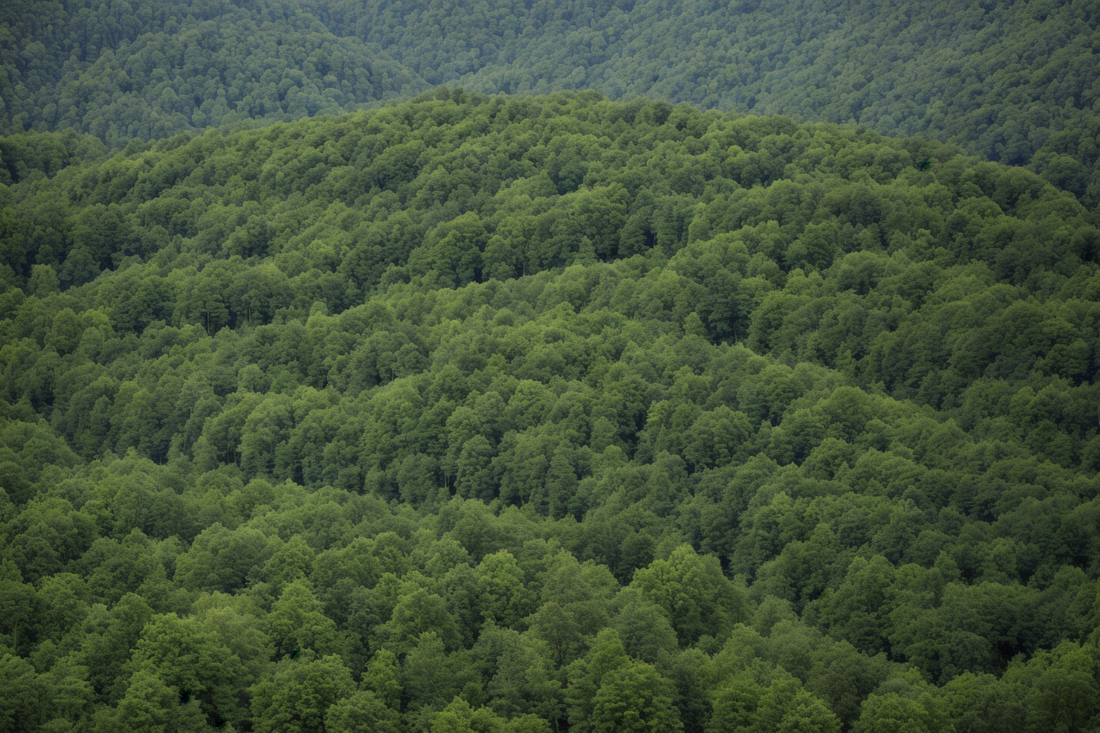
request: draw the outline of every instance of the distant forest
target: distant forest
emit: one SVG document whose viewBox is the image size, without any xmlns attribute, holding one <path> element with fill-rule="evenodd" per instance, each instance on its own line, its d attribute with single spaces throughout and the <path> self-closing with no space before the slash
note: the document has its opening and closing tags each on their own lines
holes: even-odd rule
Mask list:
<svg viewBox="0 0 1100 733">
<path fill-rule="evenodd" d="M 9 132 L 73 129 L 99 137 L 113 147 L 236 122 L 244 124 L 342 112 L 454 82 L 487 93 L 529 94 L 594 88 L 614 100 L 647 97 L 723 111 L 789 115 L 793 120 L 860 124 L 890 136 L 920 135 L 957 144 L 989 160 L 1027 166 L 1092 206 L 1100 202 L 1100 11 L 1095 0 L 885 3 L 862 0 L 839 1 L 717 0 L 505 0 L 470 2 L 451 0 L 250 0 L 239 2 L 155 0 L 6 0 L 0 13 L 0 131 Z"/>
<path fill-rule="evenodd" d="M 1035 172 L 984 160 L 951 143 L 642 99 L 609 101 L 595 92 L 489 96 L 443 88 L 371 111 L 191 134 L 240 110 L 268 118 L 306 116 L 452 78 L 511 91 L 542 91 L 521 79 L 530 38 L 592 35 L 578 77 L 548 74 L 546 85 L 616 83 L 621 94 L 660 94 L 712 67 L 669 64 L 661 54 L 714 52 L 724 68 L 742 68 L 746 84 L 707 93 L 696 83 L 677 94 L 710 106 L 772 111 L 800 99 L 815 115 L 888 119 L 1011 158 L 1036 156 L 1085 115 L 1091 80 L 1077 97 L 1052 83 L 1015 87 L 1023 99 L 980 131 L 966 108 L 925 116 L 846 76 L 887 61 L 884 48 L 834 69 L 853 97 L 796 91 L 794 78 L 882 33 L 898 46 L 896 90 L 925 77 L 917 60 L 953 68 L 953 56 L 1026 43 L 1035 57 L 1004 67 L 1008 75 L 1082 59 L 1073 43 L 1095 41 L 1086 3 L 965 10 L 1000 18 L 985 34 L 929 6 L 910 33 L 889 32 L 891 15 L 825 13 L 796 45 L 774 6 L 531 4 L 493 19 L 499 35 L 480 39 L 439 21 L 472 23 L 477 9 L 423 16 L 385 7 L 23 5 L 9 119 L 30 127 L 70 124 L 92 133 L 31 131 L 0 138 L 0 731 L 1072 733 L 1094 731 L 1100 722 L 1100 215 Z M 720 12 L 731 36 L 765 28 L 755 48 L 687 42 Z M 1041 105 L 1047 126 L 1011 127 L 1033 90 L 1075 102 Z M 688 35 L 657 47 L 633 19 L 652 16 Z M 277 54 L 251 54 L 220 36 L 258 29 Z M 221 70 L 186 46 L 222 44 Z M 346 68 L 311 66 L 330 42 Z M 1046 52 L 1049 27 L 1083 30 Z M 126 136 L 181 134 L 108 152 Z M 88 104 L 46 102 L 50 95 L 84 94 Z M 358 30 L 367 43 L 336 38 L 330 29 Z M 560 69 L 583 44 L 560 44 Z"/>
</svg>

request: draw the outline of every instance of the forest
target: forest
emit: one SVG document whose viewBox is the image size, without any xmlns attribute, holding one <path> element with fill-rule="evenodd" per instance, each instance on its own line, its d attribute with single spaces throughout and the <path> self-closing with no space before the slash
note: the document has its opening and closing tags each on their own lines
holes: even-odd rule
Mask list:
<svg viewBox="0 0 1100 733">
<path fill-rule="evenodd" d="M 242 731 L 440 733 L 782 732 L 1077 733 L 1100 727 L 1100 211 L 1033 171 L 982 159 L 960 143 L 882 135 L 866 127 L 714 110 L 642 98 L 614 102 L 593 91 L 506 96 L 443 88 L 350 114 L 188 132 L 113 148 L 91 130 L 22 130 L 0 140 L 0 732 Z"/>
<path fill-rule="evenodd" d="M 484 93 L 528 94 L 593 89 L 613 99 L 649 98 L 722 111 L 788 116 L 797 122 L 856 123 L 890 136 L 919 135 L 955 144 L 988 160 L 1026 166 L 1093 207 L 1100 202 L 1100 11 L 1096 0 L 949 1 L 883 3 L 870 0 L 242 0 L 6 0 L 0 13 L 0 133 L 75 130 L 98 137 L 113 147 L 226 125 L 250 126 L 359 109 L 455 82 Z"/>
</svg>

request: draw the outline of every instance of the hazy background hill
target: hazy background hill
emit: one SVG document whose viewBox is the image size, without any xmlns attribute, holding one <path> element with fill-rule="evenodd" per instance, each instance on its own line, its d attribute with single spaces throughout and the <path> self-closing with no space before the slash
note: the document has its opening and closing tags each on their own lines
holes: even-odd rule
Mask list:
<svg viewBox="0 0 1100 733">
<path fill-rule="evenodd" d="M 664 1 L 560 2 L 553 0 L 481 2 L 390 0 L 327 2 L 268 0 L 235 3 L 114 0 L 110 2 L 6 2 L 0 32 L 0 118 L 6 131 L 73 127 L 120 146 L 132 137 L 151 138 L 247 119 L 272 120 L 351 110 L 366 104 L 454 81 L 485 92 L 524 93 L 593 88 L 613 99 L 645 96 L 724 110 L 787 114 L 798 120 L 864 124 L 890 136 L 920 134 L 955 142 L 991 160 L 1031 167 L 1091 203 L 1100 200 L 1100 180 L 1096 174 L 1100 80 L 1100 6 L 1087 0 L 1001 3 L 755 2 Z"/>
</svg>

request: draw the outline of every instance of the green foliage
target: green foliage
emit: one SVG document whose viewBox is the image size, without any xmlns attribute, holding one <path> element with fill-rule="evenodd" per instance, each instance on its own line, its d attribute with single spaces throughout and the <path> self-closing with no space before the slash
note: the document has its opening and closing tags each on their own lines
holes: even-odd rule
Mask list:
<svg viewBox="0 0 1100 733">
<path fill-rule="evenodd" d="M 488 93 L 528 94 L 593 88 L 615 99 L 646 97 L 716 109 L 867 126 L 884 134 L 923 135 L 958 143 L 989 159 L 1016 165 L 1027 163 L 1050 182 L 1094 204 L 1099 200 L 1098 156 L 1096 12 L 1087 0 L 1054 4 L 1040 0 L 1003 4 L 880 7 L 863 2 L 839 8 L 807 2 L 674 3 L 511 1 L 469 8 L 450 2 L 395 0 L 178 5 L 158 0 L 125 0 L 107 5 L 84 3 L 12 8 L 3 21 L 0 43 L 0 118 L 7 132 L 78 129 L 121 147 L 135 138 L 148 140 L 215 127 L 352 111 L 363 105 L 454 82 Z M 75 156 L 99 151 L 89 139 L 64 132 L 43 136 L 25 133 L 0 146 L 0 184 L 54 172 Z M 464 236 L 484 237 L 474 225 L 433 241 L 431 260 L 451 265 L 459 278 L 484 265 L 499 274 L 513 266 L 507 258 L 484 259 L 471 248 L 456 247 Z M 394 146 L 368 172 L 370 183 L 384 190 L 402 184 L 416 164 L 419 148 Z M 769 180 L 782 170 L 773 157 L 747 148 L 731 153 L 727 162 L 747 184 Z M 582 144 L 546 172 L 560 193 L 575 189 L 590 169 Z M 849 163 L 880 177 L 907 165 L 896 153 L 870 150 Z M 791 251 L 805 264 L 816 264 L 838 244 L 821 228 Z M 693 193 L 710 175 L 703 169 L 683 169 L 672 180 L 678 192 Z M 314 163 L 285 170 L 286 179 L 308 185 L 321 174 Z M 598 226 L 584 231 L 597 255 L 608 246 Z M 611 204 L 605 220 L 611 228 L 628 213 Z M 935 156 L 926 150 L 912 162 L 923 170 Z M 376 257 L 365 253 L 355 266 L 370 270 Z M 662 123 L 672 111 L 663 105 L 650 113 Z M 265 239 L 260 226 L 240 243 Z M 631 239 L 655 236 L 634 226 Z"/>
<path fill-rule="evenodd" d="M 646 102 L 612 103 L 589 94 L 507 99 L 443 91 L 374 112 L 166 142 L 20 180 L 1 192 L 19 243 L 0 301 L 0 725 L 45 730 L 186 730 L 601 731 L 1088 730 L 1096 725 L 1100 394 L 1095 387 L 1100 242 L 1095 214 L 1032 174 L 970 159 L 938 145 L 774 118 L 741 118 Z"/>
<path fill-rule="evenodd" d="M 285 660 L 277 667 L 271 677 L 258 683 L 252 690 L 252 714 L 255 731 L 293 731 L 297 733 L 322 733 L 326 731 L 326 717 L 330 714 L 339 720 L 347 710 L 347 704 L 332 712 L 335 703 L 351 696 L 354 688 L 350 672 L 336 655 L 318 659 L 308 654 L 297 660 Z"/>
<path fill-rule="evenodd" d="M 398 733 L 400 729 L 400 720 L 396 711 L 386 706 L 372 691 L 358 691 L 349 697 L 343 698 L 330 707 L 326 715 L 326 730 L 335 733 L 351 733 L 355 731 L 368 730 L 380 733 Z"/>
<path fill-rule="evenodd" d="M 42 709 L 39 704 L 42 693 L 41 684 L 32 665 L 26 660 L 6 651 L 0 659 L 0 693 L 3 704 L 0 708 L 0 729 L 7 733 L 25 729 L 43 722 Z"/>
<path fill-rule="evenodd" d="M 104 6 L 86 3 L 42 9 L 14 8 L 4 19 L 2 96 L 10 101 L 3 110 L 5 126 L 27 130 L 78 128 L 120 147 L 133 139 L 163 138 L 212 126 L 246 122 L 254 119 L 287 120 L 315 114 L 348 111 L 364 103 L 423 90 L 427 83 L 376 48 L 319 24 L 315 13 L 291 3 L 265 3 L 261 6 L 182 6 L 153 2 L 125 2 Z M 36 171 L 51 173 L 66 160 L 65 145 L 70 139 L 45 138 L 46 145 L 27 139 L 0 148 L 10 180 L 19 180 Z M 94 143 L 76 137 L 82 145 L 95 151 Z M 24 145 L 39 150 L 28 154 Z"/>
</svg>

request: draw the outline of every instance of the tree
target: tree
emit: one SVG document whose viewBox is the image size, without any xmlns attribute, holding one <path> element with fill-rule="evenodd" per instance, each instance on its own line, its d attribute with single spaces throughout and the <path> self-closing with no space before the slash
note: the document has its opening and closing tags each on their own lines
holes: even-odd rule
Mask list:
<svg viewBox="0 0 1100 733">
<path fill-rule="evenodd" d="M 669 654 L 663 661 L 664 673 L 672 682 L 676 692 L 675 703 L 685 733 L 704 733 L 713 709 L 711 695 L 714 682 L 716 669 L 709 655 L 704 651 L 697 649 L 691 649 Z"/>
<path fill-rule="evenodd" d="M 333 705 L 353 694 L 354 688 L 350 672 L 337 655 L 317 658 L 310 654 L 305 654 L 296 660 L 286 659 L 279 663 L 273 675 L 252 688 L 252 716 L 254 729 L 260 733 L 287 731 L 291 733 L 324 733 L 326 729 L 326 717 Z"/>
<path fill-rule="evenodd" d="M 621 609 L 613 622 L 613 627 L 618 633 L 628 654 L 633 658 L 655 665 L 663 653 L 669 653 L 677 650 L 678 646 L 676 632 L 662 608 L 638 594 L 624 590 L 620 595 Z"/>
<path fill-rule="evenodd" d="M 1075 731 L 1085 730 L 1090 721 L 1100 707 L 1098 703 L 1098 686 L 1095 676 L 1096 663 L 1094 654 L 1085 649 L 1072 649 L 1069 642 L 1065 642 L 1057 651 L 1061 653 L 1060 657 L 1036 679 L 1026 700 L 1028 726 L 1031 731 L 1041 729 Z"/>
<path fill-rule="evenodd" d="M 119 701 L 125 691 L 127 678 L 124 673 L 125 667 L 140 639 L 146 624 L 154 614 L 153 610 L 145 600 L 136 594 L 126 593 L 109 612 L 103 605 L 96 604 L 84 621 L 83 636 L 79 657 L 80 663 L 89 669 L 89 680 L 97 694 L 111 701 Z"/>
<path fill-rule="evenodd" d="M 397 733 L 401 730 L 399 713 L 387 706 L 379 697 L 369 690 L 352 693 L 350 697 L 338 700 L 328 710 L 325 717 L 325 730 L 329 733 L 350 733 L 363 730 L 378 731 L 378 733 Z"/>
<path fill-rule="evenodd" d="M 545 720 L 557 720 L 562 712 L 560 689 L 561 685 L 551 664 L 549 650 L 544 643 L 527 635 L 521 635 L 512 630 L 486 629 L 477 644 L 495 647 L 499 651 L 491 668 L 490 677 L 486 690 L 491 697 L 491 707 L 500 714 L 508 718 L 529 715 Z"/>
<path fill-rule="evenodd" d="M 250 573 L 267 558 L 269 551 L 265 536 L 255 529 L 241 528 L 231 531 L 216 522 L 200 534 L 186 554 L 180 557 L 177 563 L 177 576 L 186 588 L 197 590 L 214 590 L 231 593 L 247 585 Z"/>
<path fill-rule="evenodd" d="M 425 633 L 431 631 L 438 635 L 447 648 L 454 649 L 458 644 L 459 632 L 453 616 L 448 610 L 444 599 L 422 588 L 416 588 L 402 594 L 386 626 L 390 645 L 399 652 L 407 651 L 417 644 L 421 636 Z"/>
<path fill-rule="evenodd" d="M 882 695 L 872 695 L 864 701 L 859 719 L 852 728 L 855 733 L 875 732 L 882 731 L 886 733 L 935 733 L 942 730 L 938 721 L 921 701 L 903 697 L 894 692 Z"/>
<path fill-rule="evenodd" d="M 490 468 L 493 451 L 489 441 L 482 435 L 475 435 L 464 443 L 456 463 L 455 488 L 458 495 L 464 498 L 473 498 L 487 501 L 493 498 L 493 483 Z"/>
<path fill-rule="evenodd" d="M 850 726 L 858 718 L 862 701 L 882 683 L 888 673 L 887 665 L 882 657 L 870 658 L 861 654 L 848 642 L 839 642 L 814 653 L 812 670 L 806 682 L 806 689 L 814 695 L 824 701 L 840 720 L 843 726 Z"/>
<path fill-rule="evenodd" d="M 431 733 L 502 733 L 505 729 L 505 721 L 490 710 L 484 707 L 475 709 L 461 697 L 456 697 L 445 709 L 432 715 L 431 722 Z"/>
<path fill-rule="evenodd" d="M 65 725 L 74 726 L 80 725 L 90 718 L 94 696 L 94 691 L 88 680 L 88 668 L 78 664 L 75 655 L 69 655 L 56 661 L 51 669 L 40 678 L 46 690 L 46 695 L 50 702 L 48 717 L 50 721 L 46 724 L 60 728 Z"/>
<path fill-rule="evenodd" d="M 744 600 L 741 593 L 723 574 L 716 558 L 699 556 L 689 546 L 682 546 L 673 551 L 668 560 L 656 560 L 649 567 L 636 571 L 631 587 L 638 589 L 644 597 L 659 606 L 671 621 L 682 644 L 694 643 L 703 633 L 718 637 L 731 625 L 744 617 Z"/>
<path fill-rule="evenodd" d="M 120 728 L 127 731 L 150 731 L 160 733 L 167 731 L 175 721 L 176 710 L 179 706 L 179 692 L 168 685 L 151 669 L 142 669 L 135 674 L 117 710 L 116 719 Z"/>
<path fill-rule="evenodd" d="M 546 486 L 545 491 L 548 515 L 556 520 L 565 516 L 573 505 L 578 483 L 573 463 L 574 447 L 567 441 L 563 441 L 555 451 L 551 459 L 546 478 Z"/>
<path fill-rule="evenodd" d="M 0 565 L 0 617 L 0 627 L 10 648 L 16 651 L 29 647 L 33 640 L 34 614 L 38 599 L 33 586 L 23 583 L 22 574 L 10 558 L 5 558 Z M 51 608 L 46 613 L 53 615 L 58 613 Z M 47 591 L 47 601 L 50 595 Z"/>
<path fill-rule="evenodd" d="M 1024 731 L 1027 719 L 1025 694 L 1019 685 L 987 674 L 979 675 L 966 673 L 955 678 L 943 687 L 944 713 L 954 724 L 956 731 Z"/>
<path fill-rule="evenodd" d="M 547 644 L 556 665 L 560 667 L 575 659 L 583 649 L 584 645 L 583 629 L 576 616 L 575 610 L 571 608 L 567 609 L 557 602 L 551 601 L 542 605 L 531 617 L 530 629 L 532 634 Z"/>
<path fill-rule="evenodd" d="M 388 708 L 395 711 L 399 711 L 401 706 L 401 696 L 400 669 L 396 656 L 390 650 L 380 649 L 372 658 L 363 673 L 360 686 L 365 690 L 373 693 L 379 701 Z"/>
<path fill-rule="evenodd" d="M 140 714 L 156 717 L 152 711 L 164 696 L 159 686 L 167 686 L 173 697 L 189 703 L 193 698 L 201 707 L 203 715 L 212 722 L 220 720 L 240 720 L 246 717 L 243 697 L 237 695 L 243 671 L 240 659 L 223 646 L 194 619 L 181 620 L 173 614 L 153 616 L 145 626 L 130 663 L 136 671 L 131 690 L 137 684 L 134 700 L 136 707 L 150 712 Z M 152 675 L 142 674 L 141 670 L 150 671 Z"/>
<path fill-rule="evenodd" d="M 822 701 L 803 689 L 801 684 L 792 679 L 776 679 L 760 698 L 756 715 L 758 728 L 786 733 L 805 732 L 813 731 L 823 733 L 840 733 L 841 728 L 840 720 Z"/>
<path fill-rule="evenodd" d="M 823 625 L 864 653 L 876 653 L 887 648 L 886 636 L 888 628 L 887 614 L 889 610 L 895 571 L 886 559 L 876 555 L 869 561 L 862 558 L 853 559 L 843 583 L 834 593 L 825 593 L 818 602 Z"/>
<path fill-rule="evenodd" d="M 315 558 L 315 553 L 306 543 L 302 535 L 296 535 L 273 553 L 264 566 L 264 573 L 265 579 L 272 583 L 276 588 L 283 589 L 288 582 L 307 579 L 313 566 Z"/>
<path fill-rule="evenodd" d="M 756 714 L 764 689 L 758 682 L 747 675 L 738 675 L 721 686 L 715 693 L 713 715 L 707 727 L 708 731 L 727 731 L 731 733 L 739 733 L 756 729 Z"/>
<path fill-rule="evenodd" d="M 234 667 L 233 659 L 239 660 L 232 683 L 238 700 L 245 706 L 248 689 L 268 673 L 270 662 L 275 652 L 260 610 L 249 598 L 216 593 L 197 599 L 192 605 L 192 615 L 189 621 L 200 627 L 203 633 L 211 636 L 214 643 L 223 647 L 231 654 L 229 666 Z"/>
<path fill-rule="evenodd" d="M 530 614 L 533 598 L 526 586 L 524 575 L 512 554 L 505 550 L 485 556 L 477 568 L 479 589 L 482 595 L 482 607 L 485 618 L 505 627 L 511 627 Z"/>
<path fill-rule="evenodd" d="M 662 676 L 650 665 L 640 662 L 635 662 L 610 672 L 602 679 L 594 701 L 589 729 L 597 733 L 627 732 L 634 733 L 664 731 L 680 731 L 683 727 L 674 703 L 675 690 L 671 682 Z"/>
<path fill-rule="evenodd" d="M 727 465 L 744 455 L 743 445 L 751 433 L 751 425 L 745 415 L 722 406 L 715 410 L 703 413 L 692 425 L 686 438 L 684 457 L 698 469 L 719 467 Z"/>
<path fill-rule="evenodd" d="M 288 655 L 294 657 L 307 649 L 319 654 L 330 655 L 343 649 L 343 642 L 334 622 L 323 614 L 322 606 L 313 594 L 307 582 L 299 580 L 289 583 L 273 606 L 269 619 L 271 637 L 275 643 L 277 655 Z"/>
<path fill-rule="evenodd" d="M 603 628 L 598 634 L 585 659 L 575 661 L 568 669 L 569 685 L 566 691 L 566 701 L 569 707 L 568 714 L 571 729 L 575 728 L 583 733 L 593 730 L 593 717 L 595 700 L 605 677 L 612 672 L 631 664 L 616 630 Z"/>
<path fill-rule="evenodd" d="M 447 656 L 442 642 L 434 632 L 429 631 L 422 634 L 415 645 L 405 657 L 402 674 L 407 710 L 414 712 L 426 707 L 438 708 L 451 699 L 462 689 L 465 676 L 471 671 L 460 667 L 460 662 Z"/>
<path fill-rule="evenodd" d="M 41 703 L 46 690 L 29 662 L 6 651 L 0 658 L 0 702 L 0 729 L 6 733 L 14 733 L 45 722 L 44 715 L 48 709 Z"/>
</svg>

